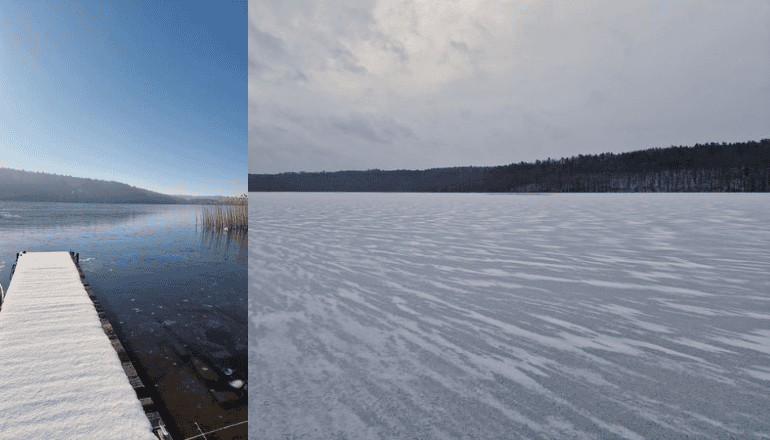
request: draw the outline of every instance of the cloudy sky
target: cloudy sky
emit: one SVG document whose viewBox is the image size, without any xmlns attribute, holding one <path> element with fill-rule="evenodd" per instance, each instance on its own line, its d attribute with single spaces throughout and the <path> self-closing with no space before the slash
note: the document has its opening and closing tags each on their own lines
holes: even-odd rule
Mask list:
<svg viewBox="0 0 770 440">
<path fill-rule="evenodd" d="M 709 142 L 735 142 L 770 138 L 770 4 L 767 0 L 625 1 L 347 0 L 261 0 L 248 3 L 249 173 L 383 169 L 417 169 L 471 165 L 495 165 L 604 152 L 617 152 Z"/>
<path fill-rule="evenodd" d="M 0 167 L 38 171 L 119 182 L 167 194 L 202 195 L 238 195 L 247 192 L 247 4 L 241 1 L 152 0 L 123 2 L 67 1 L 37 2 L 1 0 L 0 5 Z"/>
</svg>

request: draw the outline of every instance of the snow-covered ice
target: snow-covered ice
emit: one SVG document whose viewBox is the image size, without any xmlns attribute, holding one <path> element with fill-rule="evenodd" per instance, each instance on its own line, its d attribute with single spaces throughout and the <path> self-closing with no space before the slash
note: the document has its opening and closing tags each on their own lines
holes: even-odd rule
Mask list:
<svg viewBox="0 0 770 440">
<path fill-rule="evenodd" d="M 540 196 L 453 194 L 251 193 L 249 225 L 249 426 L 253 438 L 451 439 L 456 438 L 770 438 L 770 233 L 770 194 L 577 194 Z"/>
<path fill-rule="evenodd" d="M 68 252 L 28 253 L 20 257 L 0 314 L 0 439 L 62 439 L 134 439 L 157 440 L 139 401 L 124 372 L 117 354 L 103 331 L 96 311 L 82 284 Z"/>
</svg>

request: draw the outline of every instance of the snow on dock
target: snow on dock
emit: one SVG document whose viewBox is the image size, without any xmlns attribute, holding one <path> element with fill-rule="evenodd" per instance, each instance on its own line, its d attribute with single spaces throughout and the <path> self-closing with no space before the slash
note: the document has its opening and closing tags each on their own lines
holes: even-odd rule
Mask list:
<svg viewBox="0 0 770 440">
<path fill-rule="evenodd" d="M 103 329 L 103 325 L 81 279 L 79 271 L 69 252 L 30 252 L 20 254 L 0 311 L 0 440 L 41 438 L 50 439 L 158 439 L 117 353 Z"/>
</svg>

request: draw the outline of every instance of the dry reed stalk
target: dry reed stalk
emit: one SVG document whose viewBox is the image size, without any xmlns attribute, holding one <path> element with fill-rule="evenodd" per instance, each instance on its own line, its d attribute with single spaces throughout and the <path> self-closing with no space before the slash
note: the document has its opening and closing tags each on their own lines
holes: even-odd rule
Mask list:
<svg viewBox="0 0 770 440">
<path fill-rule="evenodd" d="M 239 197 L 225 198 L 214 203 L 215 208 L 211 210 L 207 207 L 202 207 L 201 222 L 204 228 L 208 229 L 223 230 L 226 228 L 227 230 L 248 229 L 248 199 L 246 194 Z"/>
</svg>

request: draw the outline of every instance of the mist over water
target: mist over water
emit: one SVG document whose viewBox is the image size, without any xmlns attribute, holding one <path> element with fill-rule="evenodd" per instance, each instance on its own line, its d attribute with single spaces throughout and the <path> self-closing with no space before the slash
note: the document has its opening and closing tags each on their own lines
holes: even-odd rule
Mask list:
<svg viewBox="0 0 770 440">
<path fill-rule="evenodd" d="M 770 194 L 563 194 L 539 195 L 330 193 L 250 193 L 249 224 L 249 431 L 254 438 L 390 439 L 509 438 L 770 438 L 770 220 Z"/>
</svg>

